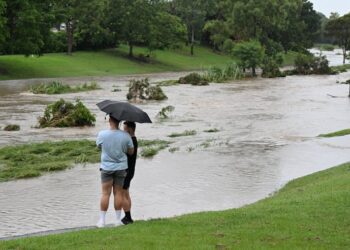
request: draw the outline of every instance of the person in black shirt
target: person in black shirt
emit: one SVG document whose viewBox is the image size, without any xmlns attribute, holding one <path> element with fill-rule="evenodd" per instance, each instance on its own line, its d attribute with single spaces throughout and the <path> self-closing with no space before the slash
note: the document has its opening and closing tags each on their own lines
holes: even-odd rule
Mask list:
<svg viewBox="0 0 350 250">
<path fill-rule="evenodd" d="M 132 139 L 134 147 L 134 152 L 132 155 L 128 155 L 128 164 L 127 175 L 125 179 L 123 187 L 124 191 L 123 207 L 124 213 L 125 211 L 125 216 L 122 220 L 123 224 L 127 225 L 133 223 L 133 220 L 131 216 L 131 200 L 129 190 L 130 184 L 132 179 L 133 179 L 135 172 L 135 168 L 137 156 L 138 143 L 135 135 L 136 125 L 134 122 L 124 122 L 124 131 L 128 132 L 130 135 Z"/>
</svg>

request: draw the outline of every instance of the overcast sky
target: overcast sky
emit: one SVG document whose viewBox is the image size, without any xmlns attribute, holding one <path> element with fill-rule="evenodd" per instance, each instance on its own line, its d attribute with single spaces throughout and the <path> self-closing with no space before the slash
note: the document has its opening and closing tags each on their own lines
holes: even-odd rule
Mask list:
<svg viewBox="0 0 350 250">
<path fill-rule="evenodd" d="M 350 0 L 310 0 L 314 5 L 314 9 L 317 11 L 321 12 L 327 16 L 329 17 L 330 13 L 333 12 L 338 12 L 341 16 L 350 12 Z"/>
</svg>

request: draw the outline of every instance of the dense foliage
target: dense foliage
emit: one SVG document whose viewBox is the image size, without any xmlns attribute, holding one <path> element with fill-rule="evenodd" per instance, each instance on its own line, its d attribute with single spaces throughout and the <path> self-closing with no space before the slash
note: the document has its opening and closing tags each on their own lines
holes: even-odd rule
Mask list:
<svg viewBox="0 0 350 250">
<path fill-rule="evenodd" d="M 127 95 L 128 100 L 136 102 L 144 100 L 154 100 L 159 101 L 167 99 L 167 97 L 164 93 L 160 86 L 151 86 L 148 79 L 146 77 L 145 79 L 135 80 L 131 80 L 129 84 L 129 91 Z"/>
<path fill-rule="evenodd" d="M 62 99 L 47 106 L 44 113 L 44 117 L 39 117 L 39 125 L 41 128 L 50 127 L 73 127 L 90 126 L 94 126 L 94 122 L 96 121 L 95 117 L 80 100 L 77 100 L 75 104 L 66 101 Z"/>
<path fill-rule="evenodd" d="M 73 93 L 88 91 L 100 89 L 100 88 L 96 82 L 86 83 L 83 84 L 78 86 L 73 87 L 67 84 L 65 84 L 61 82 L 55 81 L 54 81 L 46 83 L 42 83 L 38 85 L 34 85 L 30 87 L 30 92 L 34 93 L 35 94 L 47 94 L 52 95 L 56 94 Z"/>
</svg>

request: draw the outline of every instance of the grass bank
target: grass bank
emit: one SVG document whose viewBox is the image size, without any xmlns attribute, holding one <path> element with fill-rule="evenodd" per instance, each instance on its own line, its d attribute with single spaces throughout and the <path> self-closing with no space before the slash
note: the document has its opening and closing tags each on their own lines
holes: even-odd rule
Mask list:
<svg viewBox="0 0 350 250">
<path fill-rule="evenodd" d="M 292 181 L 275 195 L 251 205 L 241 208 L 218 212 L 197 213 L 176 218 L 137 222 L 133 225 L 125 227 L 83 231 L 54 235 L 0 242 L 0 249 L 143 249 L 347 249 L 350 244 L 350 163 Z"/>
<path fill-rule="evenodd" d="M 21 55 L 0 56 L 0 80 L 13 79 L 39 78 L 60 77 L 97 76 L 104 76 L 151 73 L 171 71 L 180 71 L 195 70 L 208 67 L 212 65 L 222 66 L 233 60 L 228 56 L 215 53 L 210 48 L 201 47 L 197 47 L 194 56 L 190 55 L 187 48 L 172 50 L 157 51 L 149 64 L 135 59 L 130 59 L 127 55 L 127 47 L 122 45 L 119 49 L 100 51 L 79 51 L 74 53 L 72 57 L 62 53 L 56 53 L 46 54 L 40 57 L 25 57 Z M 147 52 L 144 48 L 136 47 L 134 53 L 136 55 Z"/>
<path fill-rule="evenodd" d="M 40 57 L 25 57 L 22 55 L 12 55 L 0 56 L 0 80 L 38 78 L 68 77 L 89 76 L 107 76 L 132 74 L 155 73 L 170 71 L 186 71 L 203 69 L 212 66 L 217 66 L 222 67 L 232 61 L 231 57 L 227 55 L 215 53 L 209 48 L 199 46 L 195 48 L 195 55 L 191 56 L 187 47 L 175 50 L 162 50 L 156 51 L 149 64 L 135 59 L 130 59 L 127 55 L 128 50 L 127 46 L 122 46 L 117 49 L 101 51 L 79 51 L 74 53 L 72 57 L 62 53 L 52 53 L 46 54 Z M 285 65 L 290 65 L 295 57 L 294 53 L 287 53 L 285 56 Z M 147 50 L 143 48 L 136 47 L 134 51 L 135 55 L 146 54 Z"/>
<path fill-rule="evenodd" d="M 337 137 L 341 136 L 350 135 L 350 129 L 345 129 L 343 130 L 342 130 L 326 134 L 322 134 L 318 136 L 320 137 L 324 137 L 328 138 L 333 137 Z"/>
<path fill-rule="evenodd" d="M 9 146 L 0 148 L 0 182 L 18 179 L 37 177 L 45 173 L 50 172 L 63 170 L 71 167 L 79 163 L 96 163 L 100 161 L 100 151 L 98 150 L 94 141 L 84 140 L 77 140 L 75 141 L 69 141 L 47 142 L 27 144 L 15 146 Z M 156 140 L 139 140 L 139 146 L 141 150 L 140 155 L 145 158 L 152 157 L 162 150 L 166 148 L 170 143 L 166 141 Z"/>
</svg>

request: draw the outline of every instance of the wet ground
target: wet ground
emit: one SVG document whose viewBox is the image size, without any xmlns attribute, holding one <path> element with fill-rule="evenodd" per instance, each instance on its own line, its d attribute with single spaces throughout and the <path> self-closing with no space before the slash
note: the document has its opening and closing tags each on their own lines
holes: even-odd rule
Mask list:
<svg viewBox="0 0 350 250">
<path fill-rule="evenodd" d="M 140 125 L 137 129 L 138 138 L 147 139 L 164 139 L 173 141 L 172 147 L 178 147 L 179 151 L 172 153 L 166 150 L 149 160 L 139 158 L 135 177 L 131 190 L 134 203 L 133 214 L 136 219 L 166 217 L 199 211 L 220 210 L 241 206 L 262 199 L 277 190 L 288 181 L 350 160 L 350 136 L 327 139 L 316 138 L 318 134 L 350 128 L 350 100 L 347 96 L 349 87 L 335 82 L 350 79 L 350 72 L 334 76 L 295 76 L 277 79 L 256 79 L 224 84 L 213 84 L 204 87 L 184 86 L 162 87 L 169 99 L 163 102 L 151 102 L 139 106 L 148 112 L 155 122 L 151 125 Z M 0 183 L 0 237 L 12 236 L 42 231 L 94 225 L 98 218 L 98 202 L 100 193 L 98 164 L 88 164 L 84 166 L 77 166 L 69 170 L 45 175 L 39 178 Z M 21 125 L 21 132 L 0 132 L 0 146 L 38 141 L 87 138 L 94 139 L 98 131 L 107 126 L 104 116 L 94 104 L 105 99 L 125 100 L 129 77 L 95 78 L 103 89 L 97 91 L 59 96 L 33 95 L 26 92 L 29 85 L 39 81 L 0 81 L 0 127 L 13 123 Z M 61 98 L 69 100 L 80 98 L 97 117 L 96 127 L 77 129 L 36 129 L 37 117 L 42 114 L 46 104 Z M 155 117 L 161 108 L 171 104 L 176 108 L 169 121 L 159 122 Z M 197 130 L 196 136 L 170 139 L 167 135 L 186 130 Z M 150 76 L 151 81 L 176 78 L 182 73 L 167 73 Z M 219 133 L 204 133 L 204 129 L 219 128 Z M 66 79 L 72 84 L 90 79 Z M 107 221 L 112 223 L 113 213 L 111 208 Z M 116 85 L 122 92 L 112 92 Z M 329 94 L 340 98 L 331 98 Z"/>
</svg>

